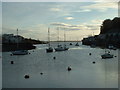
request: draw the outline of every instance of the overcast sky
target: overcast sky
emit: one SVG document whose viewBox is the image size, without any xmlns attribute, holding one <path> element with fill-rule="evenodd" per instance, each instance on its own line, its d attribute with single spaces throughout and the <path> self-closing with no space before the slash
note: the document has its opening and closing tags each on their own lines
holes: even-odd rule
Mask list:
<svg viewBox="0 0 120 90">
<path fill-rule="evenodd" d="M 91 35 L 95 34 L 93 35 L 99 34 L 100 30 L 100 25 L 101 25 L 103 20 L 108 19 L 113 19 L 113 18 L 118 16 L 118 3 L 116 2 L 8 2 L 6 1 L 6 2 L 2 2 L 2 23 L 3 33 L 11 33 L 16 34 L 16 30 L 18 27 L 19 31 L 19 34 L 25 37 L 30 38 L 38 39 L 43 40 L 47 40 L 47 30 L 50 26 L 51 40 L 56 40 L 57 38 L 57 27 L 59 27 L 60 39 L 63 40 L 64 32 L 65 30 L 67 40 L 80 40 L 84 37 Z M 95 0 L 98 1 L 100 0 Z"/>
</svg>

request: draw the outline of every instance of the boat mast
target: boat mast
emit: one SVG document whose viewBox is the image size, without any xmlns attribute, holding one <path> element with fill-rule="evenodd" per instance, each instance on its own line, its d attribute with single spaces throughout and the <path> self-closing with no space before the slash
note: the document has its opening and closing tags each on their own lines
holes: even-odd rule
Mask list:
<svg viewBox="0 0 120 90">
<path fill-rule="evenodd" d="M 49 29 L 51 28 L 48 28 L 48 47 L 50 47 L 50 34 Z"/>
<path fill-rule="evenodd" d="M 65 32 L 65 28 L 64 30 L 64 44 L 65 46 L 66 37 Z"/>
<path fill-rule="evenodd" d="M 57 27 L 58 33 L 58 46 L 59 44 L 59 27 Z"/>
<path fill-rule="evenodd" d="M 18 48 L 18 40 L 19 42 L 18 37 L 18 28 L 17 31 L 17 50 Z"/>
</svg>

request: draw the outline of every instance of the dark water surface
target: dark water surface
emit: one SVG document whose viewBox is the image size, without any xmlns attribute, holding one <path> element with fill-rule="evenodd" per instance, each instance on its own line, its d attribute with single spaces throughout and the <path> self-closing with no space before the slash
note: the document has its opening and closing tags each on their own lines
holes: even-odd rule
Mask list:
<svg viewBox="0 0 120 90">
<path fill-rule="evenodd" d="M 104 54 L 105 49 L 95 48 L 91 48 L 88 46 L 84 46 L 80 44 L 79 42 L 80 46 L 75 46 L 75 41 L 72 46 L 69 46 L 69 43 L 67 43 L 70 48 L 68 51 L 59 52 L 47 53 L 45 51 L 47 45 L 37 45 L 37 49 L 29 51 L 32 54 L 20 56 L 10 56 L 10 52 L 4 52 L 3 55 L 3 62 L 2 60 L 3 69 L 2 74 L 3 72 L 3 88 L 117 88 L 118 86 L 118 57 L 115 57 L 111 59 L 107 59 L 105 60 L 101 59 L 101 55 Z M 115 50 L 111 50 L 111 53 L 117 56 L 118 56 L 118 50 L 114 51 Z M 27 74 L 31 75 L 29 79 L 25 79 L 23 76 Z M 73 67 L 71 71 L 67 71 L 67 69 L 68 65 L 69 66 Z M 14 64 L 11 64 L 10 61 L 14 61 Z M 54 42 L 53 44 L 54 48 L 56 45 Z M 54 60 L 53 58 L 55 55 L 56 59 Z M 91 62 L 95 61 L 96 63 L 94 64 Z M 89 55 L 90 52 L 93 55 Z M 39 73 L 43 73 L 42 75 Z"/>
</svg>

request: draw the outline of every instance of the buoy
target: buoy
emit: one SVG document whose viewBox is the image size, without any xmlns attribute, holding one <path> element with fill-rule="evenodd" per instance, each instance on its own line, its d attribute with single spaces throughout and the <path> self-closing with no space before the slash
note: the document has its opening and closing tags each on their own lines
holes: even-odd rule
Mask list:
<svg viewBox="0 0 120 90">
<path fill-rule="evenodd" d="M 30 53 L 29 52 L 29 54 L 30 54 Z"/>
<path fill-rule="evenodd" d="M 71 67 L 68 67 L 67 70 L 70 71 L 72 70 Z"/>
<path fill-rule="evenodd" d="M 42 71 L 40 74 L 43 75 Z"/>
<path fill-rule="evenodd" d="M 93 65 L 94 64 L 97 62 L 93 61 Z"/>
<path fill-rule="evenodd" d="M 91 55 L 91 53 L 88 54 Z"/>
<path fill-rule="evenodd" d="M 14 61 L 11 61 L 11 64 L 14 64 Z"/>
<path fill-rule="evenodd" d="M 116 57 L 118 56 L 113 56 Z"/>
<path fill-rule="evenodd" d="M 31 76 L 28 75 L 25 75 L 24 78 L 27 79 Z"/>
<path fill-rule="evenodd" d="M 53 59 L 56 59 L 56 57 L 53 57 Z"/>
</svg>

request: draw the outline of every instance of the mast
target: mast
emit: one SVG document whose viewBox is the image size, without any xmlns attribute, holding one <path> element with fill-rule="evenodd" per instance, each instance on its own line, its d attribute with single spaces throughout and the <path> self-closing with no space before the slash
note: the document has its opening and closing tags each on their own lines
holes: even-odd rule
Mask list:
<svg viewBox="0 0 120 90">
<path fill-rule="evenodd" d="M 48 47 L 50 47 L 50 32 L 49 29 L 51 28 L 48 28 Z"/>
<path fill-rule="evenodd" d="M 64 46 L 65 44 L 66 39 L 65 30 L 64 31 Z"/>
<path fill-rule="evenodd" d="M 17 50 L 18 48 L 18 40 L 19 42 L 18 37 L 18 28 L 17 31 Z"/>
<path fill-rule="evenodd" d="M 59 27 L 57 27 L 58 33 L 58 46 L 59 44 Z"/>
</svg>

